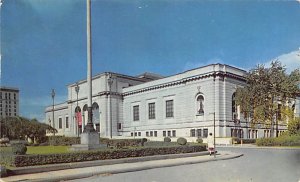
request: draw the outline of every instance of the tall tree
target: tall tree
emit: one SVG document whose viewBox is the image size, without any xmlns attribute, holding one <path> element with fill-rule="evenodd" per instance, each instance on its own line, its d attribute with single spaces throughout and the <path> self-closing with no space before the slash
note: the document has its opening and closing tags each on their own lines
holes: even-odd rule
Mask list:
<svg viewBox="0 0 300 182">
<path fill-rule="evenodd" d="M 46 133 L 46 131 L 48 131 L 52 133 L 57 131 L 56 129 L 51 127 L 51 126 L 44 123 L 41 123 L 34 119 L 31 120 L 23 117 L 5 117 L 0 120 L 1 130 L 1 137 L 7 136 L 10 139 L 25 139 L 26 136 L 31 138 L 34 142 L 35 139 L 40 141 L 45 137 Z"/>
<path fill-rule="evenodd" d="M 250 118 L 251 123 L 254 125 L 257 123 L 262 123 L 271 128 L 271 136 L 274 136 L 274 123 L 278 128 L 278 122 L 284 120 L 280 120 L 281 114 L 283 107 L 291 105 L 294 101 L 297 96 L 300 96 L 300 90 L 299 86 L 300 80 L 300 72 L 298 68 L 289 74 L 287 74 L 284 66 L 278 61 L 271 62 L 271 67 L 268 68 L 263 65 L 259 65 L 255 68 L 250 70 L 247 76 L 247 86 L 238 89 L 236 97 L 237 103 L 240 107 L 241 111 L 244 115 L 245 118 Z M 277 131 L 276 134 L 277 137 Z"/>
</svg>

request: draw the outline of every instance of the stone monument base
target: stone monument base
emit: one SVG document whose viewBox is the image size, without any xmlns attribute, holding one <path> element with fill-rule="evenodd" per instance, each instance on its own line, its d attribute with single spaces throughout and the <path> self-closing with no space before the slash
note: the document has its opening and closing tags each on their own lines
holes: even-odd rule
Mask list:
<svg viewBox="0 0 300 182">
<path fill-rule="evenodd" d="M 70 149 L 72 150 L 70 151 L 78 151 L 93 150 L 107 148 L 107 145 L 105 144 L 89 145 L 85 144 L 79 144 L 75 145 L 72 145 Z"/>
<path fill-rule="evenodd" d="M 83 132 L 81 135 L 81 144 L 92 145 L 98 145 L 99 143 L 99 132 L 98 134 L 95 130 L 94 132 Z"/>
<path fill-rule="evenodd" d="M 73 145 L 72 144 L 71 150 L 74 151 L 92 150 L 104 148 L 107 148 L 107 145 L 105 144 L 100 144 L 99 139 L 99 133 L 95 132 L 83 132 L 81 135 L 81 144 Z"/>
</svg>

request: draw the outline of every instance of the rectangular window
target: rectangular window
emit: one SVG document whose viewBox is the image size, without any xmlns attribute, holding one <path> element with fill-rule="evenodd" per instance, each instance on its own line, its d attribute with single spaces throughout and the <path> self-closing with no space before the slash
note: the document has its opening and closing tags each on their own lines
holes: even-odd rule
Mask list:
<svg viewBox="0 0 300 182">
<path fill-rule="evenodd" d="M 191 137 L 195 137 L 195 129 L 191 129 L 190 131 L 190 135 Z"/>
<path fill-rule="evenodd" d="M 176 137 L 176 130 L 172 130 L 172 136 L 175 137 Z"/>
<path fill-rule="evenodd" d="M 133 133 L 131 131 L 131 137 L 133 137 Z"/>
<path fill-rule="evenodd" d="M 153 131 L 150 131 L 150 137 L 153 137 Z"/>
<path fill-rule="evenodd" d="M 149 132 L 147 130 L 146 135 L 148 138 L 149 136 Z"/>
<path fill-rule="evenodd" d="M 117 124 L 118 128 L 117 126 L 118 130 L 120 130 L 122 129 L 122 123 L 119 123 Z"/>
<path fill-rule="evenodd" d="M 62 129 L 62 118 L 59 118 L 59 129 Z"/>
<path fill-rule="evenodd" d="M 154 137 L 157 137 L 157 131 L 154 131 Z"/>
<path fill-rule="evenodd" d="M 202 130 L 201 129 L 197 129 L 197 136 L 199 139 L 202 135 Z"/>
<path fill-rule="evenodd" d="M 168 137 L 171 137 L 171 131 L 168 131 Z"/>
<path fill-rule="evenodd" d="M 100 132 L 100 124 L 99 123 L 95 124 L 96 126 L 96 131 L 99 132 Z"/>
<path fill-rule="evenodd" d="M 149 103 L 148 106 L 148 115 L 149 119 L 155 119 L 155 103 Z"/>
<path fill-rule="evenodd" d="M 139 121 L 139 106 L 137 105 L 138 106 L 133 106 L 133 121 Z"/>
<path fill-rule="evenodd" d="M 166 103 L 166 117 L 169 118 L 174 116 L 173 109 L 173 100 L 167 100 Z"/>
<path fill-rule="evenodd" d="M 66 117 L 65 120 L 66 124 L 66 128 L 69 128 L 69 117 Z"/>
<path fill-rule="evenodd" d="M 141 136 L 141 132 L 138 132 L 138 136 Z"/>
<path fill-rule="evenodd" d="M 203 137 L 206 138 L 208 137 L 208 129 L 203 129 Z"/>
<path fill-rule="evenodd" d="M 163 131 L 163 136 L 166 137 L 166 131 Z"/>
</svg>

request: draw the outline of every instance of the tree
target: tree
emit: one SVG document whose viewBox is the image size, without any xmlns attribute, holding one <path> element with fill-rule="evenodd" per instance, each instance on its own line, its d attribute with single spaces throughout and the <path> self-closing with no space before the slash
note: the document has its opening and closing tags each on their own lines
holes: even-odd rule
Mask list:
<svg viewBox="0 0 300 182">
<path fill-rule="evenodd" d="M 271 136 L 274 136 L 274 123 L 277 127 L 279 121 L 284 122 L 280 117 L 283 110 L 286 106 L 290 106 L 296 98 L 298 96 L 300 96 L 300 88 L 296 85 L 300 83 L 300 72 L 298 68 L 289 74 L 287 74 L 284 65 L 283 67 L 279 61 L 275 61 L 271 63 L 271 67 L 267 68 L 263 65 L 258 65 L 255 69 L 250 70 L 247 76 L 247 85 L 243 88 L 237 89 L 236 100 L 245 118 L 251 118 L 250 122 L 254 125 L 257 123 L 263 123 L 271 129 Z M 277 131 L 276 134 L 277 137 Z"/>
<path fill-rule="evenodd" d="M 291 135 L 300 134 L 300 117 L 296 117 L 296 118 L 291 119 L 288 124 L 288 130 Z"/>
<path fill-rule="evenodd" d="M 42 141 L 46 135 L 46 131 L 55 132 L 57 132 L 57 130 L 49 125 L 42 123 L 39 122 L 35 119 L 30 120 L 26 118 L 22 117 L 5 117 L 0 120 L 1 128 L 1 137 L 5 136 L 9 138 L 10 140 L 15 139 L 24 139 L 27 137 L 31 138 L 33 140 Z"/>
</svg>

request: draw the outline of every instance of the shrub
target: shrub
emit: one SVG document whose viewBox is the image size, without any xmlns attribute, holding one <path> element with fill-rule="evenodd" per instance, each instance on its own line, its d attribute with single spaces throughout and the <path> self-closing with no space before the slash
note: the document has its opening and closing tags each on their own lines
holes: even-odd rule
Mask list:
<svg viewBox="0 0 300 182">
<path fill-rule="evenodd" d="M 7 175 L 7 171 L 5 167 L 5 166 L 0 165 L 0 177 L 6 177 Z"/>
<path fill-rule="evenodd" d="M 0 165 L 9 166 L 10 166 L 13 161 L 13 156 L 11 147 L 7 147 L 3 148 L 4 147 L 0 148 Z"/>
<path fill-rule="evenodd" d="M 203 139 L 202 138 L 198 138 L 196 141 L 196 142 L 201 144 L 202 142 L 203 144 Z"/>
<path fill-rule="evenodd" d="M 62 154 L 57 154 L 35 155 L 17 155 L 13 156 L 13 159 L 10 165 L 16 167 L 28 166 L 41 165 L 50 164 L 65 163 L 76 162 L 87 161 L 98 160 L 115 159 L 133 157 L 151 156 L 156 155 L 176 154 L 183 153 L 189 153 L 196 152 L 205 151 L 206 149 L 205 145 L 192 145 L 190 146 L 179 146 L 147 148 L 125 149 L 103 150 L 87 151 L 77 152 Z"/>
<path fill-rule="evenodd" d="M 300 130 L 300 117 L 295 117 L 297 118 L 291 119 L 288 123 L 288 129 L 289 133 L 295 135 L 293 134 L 297 134 Z"/>
<path fill-rule="evenodd" d="M 256 139 L 242 139 L 244 145 L 245 144 L 255 144 L 256 143 Z"/>
<path fill-rule="evenodd" d="M 8 143 L 9 145 L 10 140 L 9 142 L 9 138 L 5 137 L 1 138 L 0 139 L 0 146 L 7 146 Z"/>
<path fill-rule="evenodd" d="M 80 137 L 73 137 L 57 136 L 49 136 L 49 140 L 48 138 L 50 144 L 52 145 L 61 146 L 67 146 L 75 144 L 80 144 Z"/>
<path fill-rule="evenodd" d="M 256 140 L 256 145 L 261 146 L 300 146 L 300 136 L 298 135 L 290 135 L 292 136 L 287 135 L 283 135 L 276 138 L 261 138 Z"/>
<path fill-rule="evenodd" d="M 101 141 L 101 143 L 106 144 L 111 147 L 118 148 L 130 147 L 133 146 L 133 147 L 138 146 L 143 146 L 144 144 L 145 138 L 141 139 L 106 139 Z"/>
<path fill-rule="evenodd" d="M 101 137 L 100 136 L 99 141 L 101 144 L 107 144 L 110 139 L 109 138 L 105 138 Z"/>
<path fill-rule="evenodd" d="M 241 139 L 236 137 L 232 137 L 232 144 L 240 144 L 241 143 Z"/>
<path fill-rule="evenodd" d="M 177 139 L 177 143 L 180 145 L 186 145 L 187 141 L 185 138 L 181 137 Z"/>
<path fill-rule="evenodd" d="M 27 148 L 24 144 L 20 143 L 14 143 L 16 144 L 12 144 L 12 153 L 16 155 L 25 155 L 27 150 Z"/>
<path fill-rule="evenodd" d="M 155 147 L 170 146 L 178 146 L 178 143 L 176 142 L 171 142 L 157 141 L 147 141 L 149 142 L 145 142 L 144 145 L 144 146 L 149 147 Z"/>
<path fill-rule="evenodd" d="M 164 137 L 164 142 L 171 142 L 171 138 L 167 137 Z"/>
</svg>

